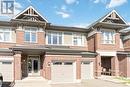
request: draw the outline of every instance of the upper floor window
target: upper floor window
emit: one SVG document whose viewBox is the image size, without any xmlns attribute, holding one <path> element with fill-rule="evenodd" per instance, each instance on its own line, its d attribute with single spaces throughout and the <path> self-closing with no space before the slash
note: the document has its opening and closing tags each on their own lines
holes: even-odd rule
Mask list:
<svg viewBox="0 0 130 87">
<path fill-rule="evenodd" d="M 37 37 L 37 29 L 35 28 L 25 28 L 24 39 L 27 43 L 28 42 L 36 43 L 37 39 L 36 35 Z"/>
<path fill-rule="evenodd" d="M 84 38 L 82 34 L 74 33 L 73 36 L 73 45 L 76 46 L 80 46 L 84 45 Z"/>
<path fill-rule="evenodd" d="M 0 28 L 0 42 L 10 42 L 11 40 L 11 29 L 9 28 Z"/>
<path fill-rule="evenodd" d="M 62 44 L 62 32 L 48 32 L 47 34 L 47 38 L 46 39 L 48 44 L 59 45 L 57 44 Z"/>
<path fill-rule="evenodd" d="M 102 38 L 103 44 L 114 44 L 115 42 L 115 32 L 113 31 L 108 31 L 102 30 Z"/>
</svg>

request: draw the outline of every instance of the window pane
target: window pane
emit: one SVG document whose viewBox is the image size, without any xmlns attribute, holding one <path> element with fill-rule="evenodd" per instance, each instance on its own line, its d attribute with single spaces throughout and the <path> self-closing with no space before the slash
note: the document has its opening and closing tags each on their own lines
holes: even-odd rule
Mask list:
<svg viewBox="0 0 130 87">
<path fill-rule="evenodd" d="M 57 37 L 54 33 L 53 38 L 53 44 L 57 44 Z"/>
<path fill-rule="evenodd" d="M 82 38 L 81 37 L 77 39 L 78 45 L 81 46 L 82 44 Z"/>
<path fill-rule="evenodd" d="M 109 31 L 104 31 L 102 32 L 103 34 L 103 43 L 111 44 L 114 43 L 114 32 L 112 31 L 113 32 Z"/>
<path fill-rule="evenodd" d="M 25 29 L 26 32 L 30 32 L 30 29 L 28 28 Z"/>
<path fill-rule="evenodd" d="M 62 44 L 62 36 L 59 36 L 59 44 Z"/>
<path fill-rule="evenodd" d="M 30 41 L 30 33 L 29 32 L 25 32 L 25 36 L 24 34 L 25 38 L 24 36 L 25 40 L 26 41 Z"/>
<path fill-rule="evenodd" d="M 10 41 L 10 32 L 4 32 L 4 41 Z"/>
<path fill-rule="evenodd" d="M 0 32 L 0 41 L 3 41 L 3 32 Z"/>
<path fill-rule="evenodd" d="M 32 42 L 36 42 L 36 33 L 31 33 L 31 38 Z"/>
<path fill-rule="evenodd" d="M 80 34 L 74 34 L 73 41 L 73 45 L 75 45 L 79 46 L 83 45 L 82 42 L 83 44 L 82 35 Z"/>
<path fill-rule="evenodd" d="M 51 41 L 51 34 L 47 34 L 48 40 L 48 44 L 52 44 Z"/>
<path fill-rule="evenodd" d="M 35 32 L 38 30 L 35 28 L 31 28 L 30 31 Z"/>
<path fill-rule="evenodd" d="M 73 40 L 74 45 L 78 45 L 77 39 L 78 38 L 74 37 L 74 42 Z"/>
<path fill-rule="evenodd" d="M 7 28 L 4 28 L 3 30 L 8 32 L 9 31 L 11 30 Z"/>
</svg>

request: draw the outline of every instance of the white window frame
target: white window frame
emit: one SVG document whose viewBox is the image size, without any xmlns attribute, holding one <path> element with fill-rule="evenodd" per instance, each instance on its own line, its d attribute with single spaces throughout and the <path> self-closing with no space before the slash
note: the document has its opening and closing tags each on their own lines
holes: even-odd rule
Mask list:
<svg viewBox="0 0 130 87">
<path fill-rule="evenodd" d="M 55 31 L 47 31 L 46 34 L 46 44 L 48 45 L 63 45 L 64 44 L 64 40 L 63 35 L 64 37 L 63 32 Z M 51 35 L 51 43 L 52 44 L 48 43 L 48 34 L 47 36 L 48 32 L 50 34 L 56 33 L 61 33 L 62 39 L 62 40 L 61 44 L 59 44 L 58 40 L 59 42 L 59 37 L 57 40 L 58 43 L 57 44 L 53 44 L 53 39 Z M 57 34 L 57 35 L 58 35 L 59 34 Z"/>
<path fill-rule="evenodd" d="M 85 35 L 82 33 L 77 33 L 73 32 L 72 35 L 72 46 L 84 46 L 85 44 Z M 81 35 L 81 40 L 82 38 L 81 43 L 82 44 L 74 45 L 74 38 L 75 34 Z"/>
<path fill-rule="evenodd" d="M 101 35 L 102 33 L 101 40 L 102 44 L 111 44 L 115 44 L 115 37 L 116 33 L 115 30 L 102 29 L 101 30 Z M 106 40 L 109 42 L 107 43 L 104 39 L 103 31 L 104 32 L 110 32 L 113 33 L 112 40 Z M 109 34 L 110 34 L 111 33 L 109 33 Z M 113 42 L 114 43 L 112 43 L 112 42 Z"/>
<path fill-rule="evenodd" d="M 25 27 L 24 30 L 24 42 L 34 43 L 37 43 L 37 36 L 38 28 L 36 27 Z M 30 34 L 30 41 L 26 41 L 25 36 L 25 32 L 29 32 Z M 36 41 L 34 42 L 32 40 L 32 33 L 31 35 L 32 32 L 36 33 Z M 34 29 L 36 29 L 36 31 L 31 31 Z M 28 29 L 30 31 L 25 30 Z"/>
<path fill-rule="evenodd" d="M 85 44 L 85 34 L 83 33 L 74 32 L 70 32 L 68 33 L 72 33 L 72 38 L 71 36 L 72 40 L 71 44 L 65 44 L 64 41 L 64 35 L 65 37 L 64 33 L 66 32 L 58 31 L 50 31 L 50 30 L 46 32 L 46 43 L 48 45 L 55 45 L 68 46 L 84 46 Z M 62 43 L 60 44 L 52 44 L 54 43 L 50 44 L 48 42 L 48 35 L 47 34 L 50 33 L 56 33 L 54 32 L 61 33 L 62 37 Z M 74 34 L 80 34 L 82 39 L 81 45 L 74 45 L 73 40 L 74 42 Z M 52 36 L 51 38 L 51 43 L 52 41 Z"/>
<path fill-rule="evenodd" d="M 0 27 L 0 32 L 3 33 L 2 36 L 2 40 L 0 40 L 0 42 L 12 42 L 12 29 L 9 27 Z M 10 33 L 9 38 L 9 40 L 7 41 L 4 40 L 4 34 L 5 32 L 9 32 Z M 5 29 L 10 29 L 7 31 L 5 31 Z"/>
</svg>

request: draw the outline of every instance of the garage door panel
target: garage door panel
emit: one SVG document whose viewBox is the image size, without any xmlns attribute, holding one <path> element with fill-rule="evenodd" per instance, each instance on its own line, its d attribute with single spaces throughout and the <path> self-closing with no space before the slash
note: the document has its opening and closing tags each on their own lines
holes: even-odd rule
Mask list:
<svg viewBox="0 0 130 87">
<path fill-rule="evenodd" d="M 93 62 L 87 61 L 83 62 L 81 62 L 81 78 L 84 79 L 92 79 L 93 77 Z"/>
<path fill-rule="evenodd" d="M 56 65 L 53 63 L 51 69 L 52 72 L 50 73 L 52 74 L 51 77 L 53 82 L 73 82 L 74 80 L 74 72 L 73 61 L 71 64 L 70 62 L 66 63 L 62 62 L 62 64 Z"/>
<path fill-rule="evenodd" d="M 13 81 L 13 62 L 11 61 L 1 61 L 0 64 L 0 74 L 1 72 L 3 76 L 3 80 L 8 82 Z"/>
</svg>

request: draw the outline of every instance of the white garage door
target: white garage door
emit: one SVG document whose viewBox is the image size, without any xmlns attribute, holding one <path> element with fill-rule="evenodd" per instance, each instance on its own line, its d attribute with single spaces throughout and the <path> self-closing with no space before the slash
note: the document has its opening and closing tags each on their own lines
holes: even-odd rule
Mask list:
<svg viewBox="0 0 130 87">
<path fill-rule="evenodd" d="M 55 61 L 52 62 L 51 71 L 51 78 L 52 82 L 57 83 L 72 82 L 75 80 L 76 76 L 75 72 L 76 74 L 76 71 L 75 68 L 76 70 L 75 63 L 71 61 L 72 62 L 68 61 L 64 62 L 58 61 L 53 62 Z"/>
<path fill-rule="evenodd" d="M 8 82 L 13 81 L 13 62 L 11 61 L 0 61 L 0 74 L 1 72 L 3 76 L 3 80 Z"/>
<path fill-rule="evenodd" d="M 87 61 L 83 61 L 85 62 L 81 62 L 81 79 L 92 79 L 93 77 L 93 62 Z"/>
</svg>

